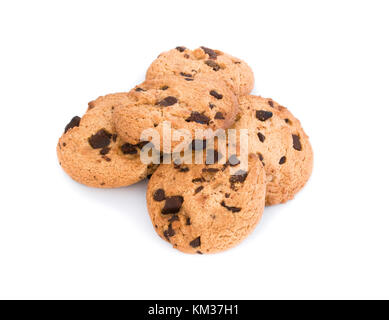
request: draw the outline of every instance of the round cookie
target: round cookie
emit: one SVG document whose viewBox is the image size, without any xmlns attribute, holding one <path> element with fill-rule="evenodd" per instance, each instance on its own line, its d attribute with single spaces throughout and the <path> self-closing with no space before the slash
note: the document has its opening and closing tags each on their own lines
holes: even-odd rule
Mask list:
<svg viewBox="0 0 389 320">
<path fill-rule="evenodd" d="M 267 182 L 266 205 L 271 205 L 283 203 L 293 198 L 296 193 L 303 187 L 308 180 L 311 174 L 313 165 L 313 152 L 307 136 L 301 126 L 299 121 L 286 109 L 271 99 L 264 98 L 250 95 L 248 96 L 240 97 L 240 112 L 239 119 L 234 126 L 235 129 L 248 129 L 249 135 L 249 152 L 256 153 L 263 163 L 266 172 Z"/>
<path fill-rule="evenodd" d="M 255 227 L 261 218 L 265 203 L 265 173 L 262 165 L 256 154 L 249 154 L 248 159 L 248 167 L 246 171 L 239 169 L 238 157 L 232 155 L 226 164 L 192 164 L 172 165 L 164 164 L 160 165 L 149 181 L 147 193 L 147 203 L 150 216 L 155 229 L 161 237 L 172 244 L 174 248 L 187 253 L 213 253 L 225 250 L 236 245 L 246 238 Z M 218 153 L 220 158 L 225 156 Z"/>
<path fill-rule="evenodd" d="M 179 141 L 171 141 L 171 147 L 163 151 L 170 154 L 178 144 L 184 147 L 194 139 L 196 130 L 200 129 L 205 130 L 210 129 L 215 130 L 232 126 L 238 111 L 238 99 L 227 86 L 221 81 L 200 77 L 188 80 L 182 77 L 172 76 L 158 79 L 148 80 L 135 88 L 130 93 L 132 101 L 115 108 L 113 118 L 117 132 L 122 139 L 132 144 L 138 144 L 141 140 L 141 134 L 147 129 L 153 129 L 160 136 L 160 146 L 155 145 L 156 149 L 163 150 L 163 143 L 164 127 L 163 123 L 167 121 L 171 124 L 172 131 L 186 129 L 188 134 Z"/>
<path fill-rule="evenodd" d="M 89 103 L 87 113 L 81 118 L 75 116 L 66 127 L 63 135 L 59 140 L 57 147 L 57 152 L 58 158 L 62 167 L 69 176 L 78 182 L 92 187 L 107 188 L 111 188 L 131 185 L 145 178 L 152 168 L 141 162 L 139 157 L 140 151 L 140 146 L 132 145 L 124 142 L 119 138 L 114 129 L 112 119 L 112 112 L 119 104 L 131 102 L 131 96 L 127 93 L 117 93 L 100 97 L 96 100 Z"/>
<path fill-rule="evenodd" d="M 195 78 L 199 75 L 211 76 L 215 76 L 224 81 L 236 95 L 245 95 L 250 93 L 254 85 L 254 76 L 250 67 L 243 61 L 218 50 L 213 50 L 205 47 L 201 47 L 195 50 L 191 50 L 184 47 L 178 47 L 169 51 L 160 54 L 157 59 L 153 61 L 148 70 L 146 75 L 146 79 L 152 79 L 162 77 L 169 75 L 174 75 L 186 78 Z"/>
</svg>

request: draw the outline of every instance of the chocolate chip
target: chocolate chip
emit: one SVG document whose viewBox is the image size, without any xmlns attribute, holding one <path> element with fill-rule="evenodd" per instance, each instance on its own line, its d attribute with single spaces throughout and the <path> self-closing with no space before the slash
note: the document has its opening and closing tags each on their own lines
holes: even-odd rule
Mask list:
<svg viewBox="0 0 389 320">
<path fill-rule="evenodd" d="M 209 48 L 202 46 L 201 47 L 205 53 L 209 55 L 209 58 L 214 60 L 217 59 L 217 55 L 215 51 Z"/>
<path fill-rule="evenodd" d="M 207 149 L 206 154 L 206 164 L 213 164 L 218 162 L 219 160 L 219 159 L 223 158 L 223 155 L 216 150 L 212 149 Z"/>
<path fill-rule="evenodd" d="M 168 221 L 169 222 L 179 221 L 179 217 L 177 215 L 173 215 Z"/>
<path fill-rule="evenodd" d="M 222 67 L 219 67 L 221 66 L 214 61 L 212 60 L 206 60 L 204 63 L 210 67 L 215 71 L 221 70 L 219 69 Z"/>
<path fill-rule="evenodd" d="M 298 151 L 301 151 L 302 149 L 301 143 L 300 141 L 300 137 L 297 135 L 292 134 L 294 135 L 292 135 L 293 141 L 293 148 Z"/>
<path fill-rule="evenodd" d="M 112 159 L 104 155 L 101 157 L 108 162 L 112 161 L 110 160 Z"/>
<path fill-rule="evenodd" d="M 124 144 L 120 147 L 122 152 L 124 153 L 122 154 L 136 154 L 137 152 L 137 150 L 136 145 L 130 144 L 131 143 L 126 143 Z"/>
<path fill-rule="evenodd" d="M 142 87 L 138 87 L 134 90 L 138 92 L 143 92 L 147 90 L 140 88 Z"/>
<path fill-rule="evenodd" d="M 184 52 L 186 49 L 187 48 L 183 46 L 179 46 L 175 48 L 177 49 L 175 50 L 178 50 L 180 52 Z"/>
<path fill-rule="evenodd" d="M 154 200 L 159 202 L 165 200 L 165 193 L 163 189 L 158 189 L 154 192 L 153 197 Z"/>
<path fill-rule="evenodd" d="M 265 137 L 262 133 L 258 132 L 258 135 L 257 133 L 259 140 L 263 143 L 265 141 Z"/>
<path fill-rule="evenodd" d="M 221 206 L 225 207 L 228 210 L 234 213 L 242 211 L 240 210 L 242 209 L 238 207 L 228 206 L 226 205 L 224 199 L 221 203 Z"/>
<path fill-rule="evenodd" d="M 192 112 L 189 118 L 186 119 L 187 122 L 194 122 L 202 124 L 209 124 L 210 118 L 209 118 L 203 114 L 200 113 L 196 111 L 192 111 Z"/>
<path fill-rule="evenodd" d="M 256 117 L 261 121 L 265 121 L 272 117 L 273 115 L 273 113 L 269 111 L 261 110 L 257 110 L 256 113 Z"/>
<path fill-rule="evenodd" d="M 165 204 L 161 212 L 163 214 L 175 214 L 179 212 L 183 203 L 184 200 L 182 196 L 172 196 L 166 198 Z"/>
<path fill-rule="evenodd" d="M 116 142 L 117 140 L 118 135 L 117 134 L 113 134 L 112 138 L 113 142 Z"/>
<path fill-rule="evenodd" d="M 162 87 L 161 86 L 161 90 L 166 90 L 170 87 L 166 85 Z"/>
<path fill-rule="evenodd" d="M 202 171 L 203 172 L 215 173 L 219 171 L 219 169 L 217 168 L 203 168 Z"/>
<path fill-rule="evenodd" d="M 101 149 L 100 152 L 101 155 L 105 155 L 109 153 L 110 152 L 110 148 L 109 147 L 105 147 Z"/>
<path fill-rule="evenodd" d="M 230 193 L 225 193 L 225 198 L 229 198 L 230 197 Z"/>
<path fill-rule="evenodd" d="M 65 146 L 66 148 L 66 143 L 65 142 L 62 144 L 64 148 Z"/>
<path fill-rule="evenodd" d="M 185 72 L 180 72 L 180 75 L 184 77 L 192 78 L 193 77 L 192 74 L 184 73 Z"/>
<path fill-rule="evenodd" d="M 279 160 L 279 164 L 281 165 L 285 163 L 286 161 L 286 157 L 285 156 L 281 157 L 281 159 Z"/>
<path fill-rule="evenodd" d="M 217 106 L 213 105 L 215 104 L 209 103 L 209 108 L 212 109 Z"/>
<path fill-rule="evenodd" d="M 189 59 L 190 56 L 188 54 L 184 54 L 184 58 Z"/>
<path fill-rule="evenodd" d="M 264 160 L 262 159 L 264 159 L 262 154 L 260 153 L 258 153 L 259 160 L 262 161 Z"/>
<path fill-rule="evenodd" d="M 81 118 L 77 116 L 76 116 L 72 118 L 70 122 L 66 125 L 64 132 L 65 133 L 69 130 L 75 127 L 79 127 L 80 122 Z"/>
<path fill-rule="evenodd" d="M 200 186 L 195 189 L 195 194 L 196 194 L 202 190 L 203 188 L 204 190 L 204 186 Z"/>
<path fill-rule="evenodd" d="M 92 148 L 95 149 L 103 148 L 109 146 L 111 137 L 112 137 L 112 134 L 103 129 L 101 129 L 95 134 L 88 138 L 89 143 Z"/>
<path fill-rule="evenodd" d="M 192 183 L 203 182 L 206 180 L 202 177 L 198 177 L 200 178 L 196 178 L 192 179 Z"/>
<path fill-rule="evenodd" d="M 186 225 L 191 225 L 191 222 L 190 217 L 187 217 L 186 220 Z"/>
<path fill-rule="evenodd" d="M 196 253 L 201 255 L 204 254 L 200 251 L 196 251 Z"/>
<path fill-rule="evenodd" d="M 221 99 L 224 97 L 222 96 L 224 95 L 220 94 L 214 90 L 211 90 L 210 93 L 211 96 L 215 97 L 215 98 L 220 100 Z"/>
<path fill-rule="evenodd" d="M 174 236 L 175 234 L 175 232 L 172 227 L 172 224 L 170 223 L 167 230 L 164 231 L 164 235 L 166 239 L 167 238 L 169 241 L 169 238 Z"/>
<path fill-rule="evenodd" d="M 201 244 L 201 242 L 200 237 L 198 237 L 196 238 L 189 243 L 191 247 L 195 248 L 200 246 Z"/>
<path fill-rule="evenodd" d="M 239 183 L 243 183 L 247 177 L 248 173 L 247 171 L 239 170 L 235 173 L 235 174 L 231 176 L 229 180 L 231 184 Z"/>
<path fill-rule="evenodd" d="M 184 80 L 189 81 L 194 81 L 194 79 L 192 78 L 184 78 Z"/>
<path fill-rule="evenodd" d="M 196 139 L 192 141 L 191 146 L 192 150 L 204 150 L 206 148 L 207 142 L 206 140 L 202 140 Z"/>
<path fill-rule="evenodd" d="M 215 115 L 214 119 L 225 119 L 223 113 L 221 112 L 217 112 Z"/>
<path fill-rule="evenodd" d="M 273 108 L 274 108 L 274 104 L 272 100 L 268 100 L 268 104 Z"/>
<path fill-rule="evenodd" d="M 178 102 L 177 98 L 176 98 L 172 96 L 169 96 L 165 98 L 157 103 L 157 105 L 159 105 L 164 107 L 173 105 L 177 103 Z"/>
<path fill-rule="evenodd" d="M 287 119 L 284 119 L 285 122 L 289 124 L 290 122 L 290 120 L 286 118 Z"/>
<path fill-rule="evenodd" d="M 237 157 L 237 155 L 231 155 L 228 160 L 227 163 L 228 165 L 235 166 L 239 164 L 240 164 L 240 160 Z"/>
</svg>

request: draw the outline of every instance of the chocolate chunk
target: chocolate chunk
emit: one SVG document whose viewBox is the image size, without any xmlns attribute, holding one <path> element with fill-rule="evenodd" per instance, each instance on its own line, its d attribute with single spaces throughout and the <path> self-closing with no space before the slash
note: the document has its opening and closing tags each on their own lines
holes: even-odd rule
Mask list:
<svg viewBox="0 0 389 320">
<path fill-rule="evenodd" d="M 169 96 L 165 98 L 157 103 L 157 105 L 159 105 L 165 107 L 173 105 L 177 103 L 178 102 L 177 98 L 176 98 L 172 96 Z"/>
<path fill-rule="evenodd" d="M 174 236 L 175 234 L 175 232 L 172 227 L 172 223 L 170 223 L 167 230 L 164 231 L 164 235 L 166 239 L 167 238 L 169 241 L 169 238 Z"/>
<path fill-rule="evenodd" d="M 204 150 L 206 148 L 207 142 L 206 140 L 202 140 L 196 139 L 192 141 L 191 146 L 192 150 Z"/>
<path fill-rule="evenodd" d="M 166 90 L 170 87 L 166 85 L 162 87 L 161 86 L 161 90 Z"/>
<path fill-rule="evenodd" d="M 279 160 L 279 164 L 281 165 L 285 163 L 286 161 L 286 157 L 285 156 L 281 157 L 281 159 Z"/>
<path fill-rule="evenodd" d="M 112 134 L 103 129 L 101 129 L 95 134 L 88 138 L 89 143 L 92 148 L 95 149 L 103 148 L 109 146 L 109 145 L 111 141 Z"/>
<path fill-rule="evenodd" d="M 198 237 L 196 238 L 189 243 L 191 247 L 195 248 L 200 246 L 201 244 L 201 242 L 200 237 Z"/>
<path fill-rule="evenodd" d="M 191 225 L 191 222 L 190 217 L 187 217 L 186 220 L 186 225 Z"/>
<path fill-rule="evenodd" d="M 293 147 L 295 150 L 300 151 L 302 150 L 302 146 L 300 141 L 300 137 L 297 135 L 292 134 L 294 135 L 292 135 L 293 141 Z"/>
<path fill-rule="evenodd" d="M 215 97 L 215 98 L 220 100 L 221 99 L 224 97 L 222 96 L 224 95 L 220 94 L 214 90 L 211 90 L 210 93 L 211 96 Z"/>
<path fill-rule="evenodd" d="M 222 67 L 219 67 L 221 66 L 214 61 L 212 60 L 206 60 L 204 63 L 210 67 L 215 71 L 221 70 L 219 69 Z"/>
<path fill-rule="evenodd" d="M 221 206 L 225 207 L 228 210 L 233 212 L 234 213 L 242 211 L 240 210 L 242 209 L 238 207 L 228 206 L 225 204 L 225 201 L 222 201 L 221 204 Z"/>
<path fill-rule="evenodd" d="M 200 186 L 195 189 L 195 194 L 196 194 L 202 190 L 203 188 L 204 190 L 204 186 Z"/>
<path fill-rule="evenodd" d="M 272 117 L 273 115 L 273 113 L 269 111 L 261 110 L 257 110 L 256 113 L 256 117 L 261 121 L 265 121 Z"/>
<path fill-rule="evenodd" d="M 229 180 L 231 184 L 239 183 L 243 183 L 247 177 L 248 173 L 247 171 L 239 170 L 235 173 L 235 174 L 231 176 Z"/>
<path fill-rule="evenodd" d="M 215 51 L 209 48 L 202 46 L 201 47 L 205 53 L 209 55 L 209 58 L 214 60 L 217 59 L 217 55 Z"/>
<path fill-rule="evenodd" d="M 178 50 L 180 52 L 184 52 L 186 49 L 187 48 L 183 46 L 179 46 L 175 48 L 177 49 L 175 50 Z"/>
<path fill-rule="evenodd" d="M 175 214 L 179 212 L 183 203 L 184 200 L 182 196 L 172 196 L 166 198 L 165 204 L 161 212 L 163 214 Z"/>
<path fill-rule="evenodd" d="M 225 119 L 223 113 L 221 112 L 217 112 L 215 115 L 214 119 Z"/>
<path fill-rule="evenodd" d="M 100 152 L 101 155 L 105 155 L 109 153 L 110 152 L 110 148 L 109 147 L 105 147 L 101 149 Z"/>
<path fill-rule="evenodd" d="M 138 146 L 128 143 L 126 143 L 121 146 L 121 150 L 123 153 L 124 154 L 135 154 L 137 153 L 137 149 L 136 147 Z"/>
<path fill-rule="evenodd" d="M 273 108 L 274 108 L 274 104 L 272 100 L 268 100 L 268 104 Z"/>
<path fill-rule="evenodd" d="M 239 164 L 240 164 L 240 160 L 237 157 L 237 155 L 231 155 L 228 160 L 227 163 L 228 165 L 235 166 Z"/>
<path fill-rule="evenodd" d="M 80 122 L 81 118 L 77 116 L 76 116 L 72 118 L 70 122 L 66 125 L 64 132 L 65 133 L 72 128 L 77 127 L 79 127 Z"/>
<path fill-rule="evenodd" d="M 263 142 L 265 141 L 265 137 L 262 133 L 258 132 L 258 134 L 257 134 L 260 141 Z"/>
<path fill-rule="evenodd" d="M 180 75 L 184 77 L 191 78 L 193 77 L 192 74 L 184 73 L 185 72 L 180 72 Z"/>
<path fill-rule="evenodd" d="M 154 192 L 153 197 L 154 200 L 159 202 L 165 200 L 165 193 L 163 189 L 158 189 Z"/>
<path fill-rule="evenodd" d="M 142 87 L 138 87 L 134 90 L 138 92 L 143 92 L 147 90 L 140 88 Z"/>
<path fill-rule="evenodd" d="M 192 111 L 192 112 L 189 118 L 186 119 L 187 122 L 194 122 L 202 124 L 209 124 L 210 118 L 209 118 L 203 114 L 200 113 L 196 111 Z"/>
<path fill-rule="evenodd" d="M 177 215 L 173 215 L 168 221 L 169 222 L 179 221 L 179 217 Z"/>
<path fill-rule="evenodd" d="M 213 105 L 215 104 L 209 103 L 209 108 L 212 109 L 217 106 Z"/>
</svg>

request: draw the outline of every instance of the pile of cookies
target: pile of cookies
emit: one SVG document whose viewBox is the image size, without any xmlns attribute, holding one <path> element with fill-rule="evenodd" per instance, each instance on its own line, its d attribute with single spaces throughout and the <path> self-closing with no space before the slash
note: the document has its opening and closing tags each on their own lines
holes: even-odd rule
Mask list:
<svg viewBox="0 0 389 320">
<path fill-rule="evenodd" d="M 148 70 L 145 81 L 128 92 L 105 95 L 89 103 L 87 111 L 82 117 L 74 117 L 67 126 L 57 145 L 57 152 L 60 164 L 67 174 L 76 181 L 91 187 L 114 188 L 128 186 L 149 177 L 147 193 L 147 205 L 152 224 L 159 235 L 177 249 L 189 253 L 214 253 L 233 247 L 247 237 L 259 222 L 265 206 L 287 202 L 304 186 L 311 174 L 313 162 L 313 152 L 307 136 L 303 130 L 300 123 L 287 109 L 271 99 L 250 95 L 254 82 L 253 72 L 245 62 L 220 51 L 202 47 L 193 51 L 181 46 L 158 55 Z M 229 128 L 236 129 L 238 136 L 242 129 L 246 130 L 248 139 L 246 160 L 238 150 L 235 154 L 223 152 L 208 142 L 219 138 L 212 134 L 201 140 L 195 138 L 195 134 L 199 128 L 211 132 Z M 170 153 L 180 144 L 194 157 L 200 152 L 204 162 L 199 164 L 173 160 L 169 163 L 159 163 L 167 155 L 164 126 L 167 121 L 173 130 L 185 129 L 189 134 L 179 141 L 170 141 Z M 141 156 L 146 147 L 152 148 L 158 159 L 150 163 L 143 162 Z M 159 134 L 161 143 L 152 143 L 142 135 L 150 128 Z M 241 162 L 247 164 L 244 170 L 240 167 Z"/>
</svg>

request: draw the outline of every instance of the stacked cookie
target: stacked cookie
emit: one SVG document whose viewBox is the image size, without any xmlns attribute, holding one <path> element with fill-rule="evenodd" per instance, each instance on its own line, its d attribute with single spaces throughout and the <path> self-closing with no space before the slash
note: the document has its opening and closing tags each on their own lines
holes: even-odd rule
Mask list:
<svg viewBox="0 0 389 320">
<path fill-rule="evenodd" d="M 192 51 L 184 47 L 178 47 L 158 56 L 148 69 L 145 82 L 126 93 L 109 94 L 89 103 L 87 111 L 82 118 L 74 117 L 66 127 L 57 147 L 58 158 L 63 169 L 75 180 L 90 187 L 113 188 L 131 185 L 148 177 L 147 203 L 150 216 L 155 229 L 160 236 L 181 251 L 191 253 L 212 253 L 227 249 L 241 242 L 258 224 L 265 206 L 283 203 L 291 199 L 305 185 L 312 171 L 313 155 L 309 141 L 300 123 L 288 110 L 271 99 L 250 95 L 254 82 L 254 76 L 249 66 L 243 61 L 222 52 L 203 47 Z M 198 132 L 206 133 L 198 139 Z M 179 132 L 179 139 L 171 137 Z M 166 123 L 170 130 L 166 132 Z M 225 135 L 225 129 L 230 129 Z"/>
</svg>

